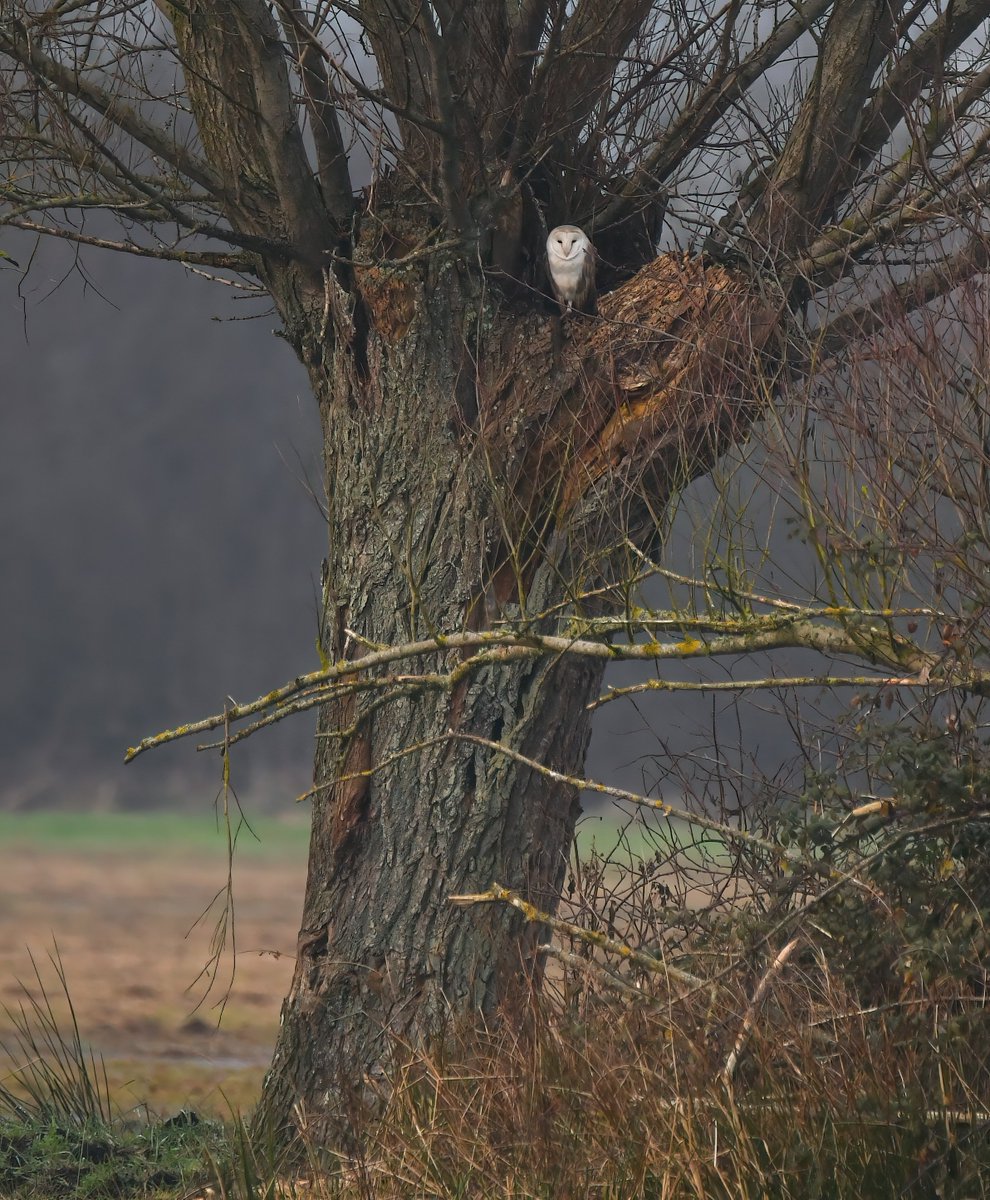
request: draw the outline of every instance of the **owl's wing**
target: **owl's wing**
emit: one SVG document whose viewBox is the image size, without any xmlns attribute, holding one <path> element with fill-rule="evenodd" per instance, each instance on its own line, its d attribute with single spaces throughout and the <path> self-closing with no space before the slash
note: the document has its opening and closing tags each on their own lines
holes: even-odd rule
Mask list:
<svg viewBox="0 0 990 1200">
<path fill-rule="evenodd" d="M 583 269 L 574 306 L 584 312 L 592 314 L 597 312 L 596 274 L 597 251 L 591 242 L 587 239 Z"/>
<path fill-rule="evenodd" d="M 544 292 L 552 296 L 559 302 L 560 297 L 551 262 L 548 254 L 544 256 L 543 267 L 543 282 L 547 285 L 543 288 Z"/>
</svg>

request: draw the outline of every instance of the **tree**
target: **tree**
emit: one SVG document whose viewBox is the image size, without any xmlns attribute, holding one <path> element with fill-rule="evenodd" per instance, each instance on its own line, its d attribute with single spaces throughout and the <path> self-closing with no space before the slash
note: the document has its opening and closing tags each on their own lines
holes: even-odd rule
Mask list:
<svg viewBox="0 0 990 1200">
<path fill-rule="evenodd" d="M 578 809 L 578 777 L 605 663 L 622 657 L 673 658 L 802 645 L 930 680 L 946 661 L 863 603 L 797 610 L 751 605 L 734 621 L 717 612 L 638 620 L 634 587 L 662 552 L 669 505 L 775 402 L 882 330 L 891 312 L 911 313 L 980 274 L 989 262 L 978 216 L 985 193 L 988 0 L 808 0 L 799 6 L 729 2 L 714 13 L 692 0 L 527 0 L 184 3 L 3 2 L 3 223 L 25 230 L 175 262 L 270 295 L 287 340 L 308 370 L 323 426 L 330 536 L 324 575 L 321 669 L 258 701 L 143 744 L 222 725 L 228 757 L 238 720 L 260 724 L 320 704 L 309 875 L 294 978 L 263 1100 L 265 1118 L 284 1129 L 301 1110 L 313 1126 L 332 1124 L 387 1067 L 391 1046 L 430 1038 L 447 1020 L 494 1013 L 532 970 L 541 927 L 510 906 L 452 906 L 447 898 L 502 884 L 548 912 L 556 905 Z M 601 252 L 599 318 L 556 319 L 548 309 L 540 268 L 547 229 L 564 221 L 583 226 Z M 687 253 L 656 253 L 669 192 Z M 90 223 L 90 208 L 118 219 L 118 233 Z M 365 158 L 371 182 L 356 190 Z"/>
</svg>

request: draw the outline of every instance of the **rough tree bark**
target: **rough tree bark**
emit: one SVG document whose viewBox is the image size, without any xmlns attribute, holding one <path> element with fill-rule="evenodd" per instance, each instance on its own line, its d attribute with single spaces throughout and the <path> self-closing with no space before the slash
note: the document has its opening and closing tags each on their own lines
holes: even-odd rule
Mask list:
<svg viewBox="0 0 990 1200">
<path fill-rule="evenodd" d="M 555 613 L 542 624 L 555 630 L 583 591 L 617 585 L 598 600 L 598 611 L 622 606 L 630 573 L 628 538 L 654 542 L 671 492 L 705 468 L 752 416 L 751 382 L 780 311 L 740 276 L 674 256 L 657 260 L 602 303 L 602 322 L 573 321 L 562 353 L 555 358 L 553 324 L 545 315 L 486 303 L 483 278 L 443 255 L 391 271 L 357 267 L 352 294 L 331 283 L 328 295 L 336 353 L 310 367 L 324 422 L 331 537 L 325 576 L 326 654 L 333 661 L 364 653 L 364 643 L 391 644 L 520 614 Z M 326 707 L 321 716 L 308 882 L 294 977 L 265 1094 L 264 1118 L 283 1128 L 304 1112 L 311 1127 L 327 1119 L 339 1125 L 396 1051 L 420 1044 L 471 1014 L 492 1017 L 539 968 L 535 930 L 511 910 L 455 909 L 447 897 L 484 890 L 496 879 L 550 910 L 557 904 L 579 808 L 575 790 L 446 733 L 479 735 L 571 775 L 583 761 L 590 731 L 588 705 L 600 685 L 602 664 L 580 659 L 513 661 L 509 655 L 447 689 L 418 690 L 380 709 L 361 695 Z M 456 667 L 457 655 L 437 655 L 437 673 Z"/>
<path fill-rule="evenodd" d="M 590 727 L 584 704 L 602 673 L 596 663 L 532 663 L 490 667 L 449 691 L 417 692 L 367 715 L 366 699 L 330 705 L 320 719 L 309 875 L 292 989 L 283 1009 L 282 1030 L 266 1092 L 267 1115 L 282 1124 L 299 1102 L 315 1117 L 348 1106 L 364 1075 L 379 1072 L 392 1050 L 441 1029 L 449 1013 L 493 1012 L 509 982 L 532 965 L 532 936 L 500 913 L 458 914 L 446 897 L 502 877 L 547 902 L 558 893 L 578 807 L 573 790 L 536 784 L 526 773 L 471 746 L 440 738 L 449 729 L 511 740 L 527 753 L 566 769 L 583 758 Z M 325 578 L 327 654 L 334 661 L 364 652 L 346 630 L 375 643 L 393 643 L 484 619 L 486 570 L 499 521 L 493 502 L 497 488 L 463 411 L 466 333 L 478 318 L 478 283 L 447 263 L 397 283 L 382 297 L 363 345 L 356 347 L 350 299 L 334 292 L 335 337 L 350 349 L 312 372 L 324 419 L 331 535 Z M 545 574 L 532 585 L 537 605 L 562 598 Z M 437 670 L 455 664 L 438 655 Z M 379 766 L 371 778 L 355 774 Z M 336 731 L 354 728 L 342 742 Z M 406 328 L 395 323 L 407 311 Z"/>
</svg>

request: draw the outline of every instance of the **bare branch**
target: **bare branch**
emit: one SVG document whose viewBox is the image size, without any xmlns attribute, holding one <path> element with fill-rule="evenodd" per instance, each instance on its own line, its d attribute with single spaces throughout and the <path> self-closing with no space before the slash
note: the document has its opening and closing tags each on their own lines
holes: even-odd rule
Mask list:
<svg viewBox="0 0 990 1200">
<path fill-rule="evenodd" d="M 214 270 L 227 270 L 241 274 L 256 274 L 256 265 L 251 257 L 219 252 L 182 250 L 176 247 L 149 247 L 130 242 L 115 241 L 91 236 L 67 227 L 46 225 L 21 218 L 5 218 L 2 224 L 40 235 L 55 237 L 82 245 L 128 253 L 135 256 L 178 262 L 188 266 L 204 267 Z"/>
<path fill-rule="evenodd" d="M 612 80 L 623 54 L 651 11 L 654 0 L 580 0 L 562 29 L 559 46 L 543 78 L 543 126 L 552 139 L 572 141 Z"/>
<path fill-rule="evenodd" d="M 847 309 L 825 326 L 816 339 L 820 352 L 826 355 L 837 355 L 852 342 L 867 340 L 882 331 L 889 323 L 892 316 L 899 317 L 919 309 L 990 270 L 990 244 L 986 235 L 979 233 L 972 236 L 959 251 L 916 275 L 894 285 L 871 300 Z"/>
<path fill-rule="evenodd" d="M 181 6 L 161 1 L 161 7 L 171 19 L 187 75 L 187 86 L 202 142 L 222 181 L 225 212 L 237 231 L 287 241 L 308 266 L 311 286 L 323 294 L 321 267 L 333 240 L 332 222 L 321 197 L 306 156 L 289 84 L 280 32 L 267 6 L 259 0 L 205 4 L 200 0 Z"/>
<path fill-rule="evenodd" d="M 478 894 L 452 895 L 448 898 L 450 903 L 463 907 L 482 903 L 501 902 L 512 906 L 522 913 L 527 921 L 544 925 L 557 932 L 617 956 L 652 974 L 664 976 L 676 984 L 696 988 L 707 987 L 706 982 L 670 964 L 664 959 L 652 956 L 599 932 L 583 928 L 543 912 L 511 890 L 494 883 L 486 892 Z"/>
<path fill-rule="evenodd" d="M 787 961 L 802 942 L 801 936 L 793 938 L 779 951 L 762 977 L 747 1008 L 744 1019 L 722 1072 L 722 1078 L 727 1084 L 731 1084 L 737 1068 L 739 1060 L 753 1029 L 758 1011 L 765 997 L 772 979 L 780 972 Z"/>
<path fill-rule="evenodd" d="M 504 133 L 511 123 L 509 115 L 515 113 L 521 100 L 528 94 L 540 44 L 554 0 L 521 0 L 511 31 L 510 39 L 501 73 L 501 80 L 492 109 L 492 119 L 495 125 L 491 140 L 496 149 L 502 148 Z"/>
<path fill-rule="evenodd" d="M 865 678 L 865 682 L 878 686 L 908 684 L 960 687 L 982 693 L 990 683 L 990 672 L 949 662 L 894 633 L 889 626 L 857 622 L 857 611 L 832 608 L 773 613 L 725 622 L 713 614 L 694 624 L 720 631 L 661 644 L 654 638 L 644 643 L 616 644 L 569 634 L 553 635 L 526 630 L 461 632 L 374 650 L 360 658 L 349 659 L 301 676 L 251 702 L 228 706 L 225 712 L 146 738 L 126 752 L 127 763 L 150 748 L 237 722 L 246 717 L 271 710 L 278 711 L 299 696 L 291 711 L 301 711 L 326 701 L 335 690 L 328 686 L 363 675 L 374 688 L 438 688 L 449 691 L 481 667 L 540 657 L 576 656 L 613 662 L 705 659 L 789 648 L 813 649 L 832 659 L 853 657 L 884 665 L 895 664 L 911 673 L 903 679 Z M 375 679 L 372 673 L 379 667 L 432 654 L 467 650 L 478 651 L 445 673 L 402 674 Z M 681 623 L 690 628 L 693 619 L 687 615 Z M 848 681 L 829 677 L 830 686 Z M 770 676 L 766 686 L 778 686 Z"/>
<path fill-rule="evenodd" d="M 422 5 L 408 0 L 360 0 L 361 22 L 373 45 L 375 58 L 390 107 L 400 118 L 400 130 L 405 151 L 404 160 L 410 159 L 417 169 L 423 157 L 423 139 L 416 127 L 428 128 L 427 122 L 440 129 L 430 92 L 429 53 L 423 41 L 421 14 Z"/>
<path fill-rule="evenodd" d="M 835 689 L 848 687 L 880 689 L 904 687 L 908 688 L 931 689 L 933 685 L 929 678 L 920 676 L 840 675 L 831 674 L 823 675 L 785 676 L 770 675 L 758 678 L 719 680 L 668 680 L 654 678 L 623 687 L 613 687 L 588 706 L 592 709 L 597 709 L 612 701 L 652 692 L 678 692 L 733 693 L 751 691 L 793 690 L 802 688 Z"/>
<path fill-rule="evenodd" d="M 461 130 L 455 115 L 455 105 L 447 39 L 435 29 L 429 16 L 421 13 L 420 20 L 429 57 L 431 90 L 439 121 L 440 159 L 440 181 L 450 231 L 456 235 L 469 226 L 470 218 L 466 203 L 466 189 L 463 177 L 463 124 Z M 477 144 L 477 133 L 473 139 Z"/>
<path fill-rule="evenodd" d="M 842 172 L 858 142 L 860 112 L 889 47 L 897 7 L 886 0 L 837 0 L 829 17 L 813 77 L 783 149 L 748 221 L 747 235 L 760 253 L 765 247 L 775 256 L 789 256 L 812 240 L 823 216 L 832 209 Z"/>
<path fill-rule="evenodd" d="M 689 108 L 679 114 L 662 136 L 654 135 L 652 147 L 644 151 L 631 175 L 612 200 L 597 214 L 596 220 L 599 225 L 608 225 L 628 215 L 641 202 L 644 194 L 652 195 L 692 151 L 702 144 L 707 135 L 753 83 L 760 79 L 831 6 L 833 0 L 810 0 L 793 15 L 777 24 L 768 38 L 726 75 L 712 80 Z"/>
<path fill-rule="evenodd" d="M 980 134 L 966 152 L 958 154 L 938 176 L 933 176 L 928 158 L 956 126 L 959 120 L 990 86 L 990 66 L 968 81 L 954 101 L 942 106 L 923 129 L 923 145 L 912 144 L 886 172 L 871 196 L 857 207 L 857 211 L 817 239 L 797 269 L 802 276 L 822 287 L 830 285 L 850 272 L 864 253 L 893 239 L 908 226 L 922 224 L 932 225 L 940 217 L 947 215 L 950 203 L 958 210 L 968 206 L 985 205 L 987 188 L 971 187 L 969 198 L 957 194 L 954 199 L 946 193 L 959 178 L 968 180 L 974 167 L 985 159 L 990 143 L 990 129 Z M 897 209 L 889 207 L 918 172 L 930 179 L 926 187 L 917 188 Z"/>
<path fill-rule="evenodd" d="M 917 39 L 909 49 L 901 55 L 863 112 L 855 149 L 842 176 L 842 183 L 835 192 L 838 200 L 850 192 L 866 168 L 887 143 L 894 129 L 926 87 L 936 82 L 950 56 L 967 40 L 990 14 L 990 4 L 985 0 L 955 0 Z M 980 88 L 981 93 L 986 87 L 985 82 Z"/>
<path fill-rule="evenodd" d="M 280 0 L 279 4 L 287 34 L 299 65 L 300 76 L 306 99 L 317 157 L 319 179 L 328 210 L 340 226 L 345 225 L 353 211 L 354 205 L 351 182 L 335 99 L 332 94 L 321 49 L 312 34 L 305 7 L 294 0 Z"/>
<path fill-rule="evenodd" d="M 22 26 L 15 24 L 5 27 L 0 23 L 0 52 L 6 53 L 34 75 L 69 95 L 74 96 L 105 117 L 129 136 L 215 196 L 221 195 L 222 185 L 214 170 L 175 138 L 152 124 L 110 92 L 40 51 Z"/>
</svg>

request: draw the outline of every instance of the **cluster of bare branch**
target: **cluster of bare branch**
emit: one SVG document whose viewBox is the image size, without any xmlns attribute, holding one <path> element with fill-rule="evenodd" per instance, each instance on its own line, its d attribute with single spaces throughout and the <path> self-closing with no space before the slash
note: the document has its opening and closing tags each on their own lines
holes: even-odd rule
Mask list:
<svg viewBox="0 0 990 1200">
<path fill-rule="evenodd" d="M 927 647 L 950 620 L 947 614 L 926 608 L 809 607 L 777 599 L 734 591 L 732 599 L 742 610 L 736 614 L 716 613 L 630 611 L 624 618 L 569 619 L 559 635 L 541 632 L 547 613 L 505 629 L 438 634 L 426 640 L 391 646 L 373 646 L 352 630 L 346 633 L 357 653 L 295 679 L 250 702 L 229 704 L 223 712 L 149 737 L 127 751 L 127 762 L 155 746 L 222 728 L 224 739 L 198 747 L 206 750 L 229 747 L 260 730 L 294 714 L 342 697 L 362 697 L 371 701 L 352 726 L 334 733 L 344 744 L 371 715 L 397 699 L 430 690 L 452 691 L 465 679 L 484 668 L 537 658 L 584 657 L 612 663 L 729 659 L 752 653 L 802 649 L 818 652 L 824 660 L 859 659 L 877 669 L 865 675 L 826 669 L 817 674 L 700 681 L 653 678 L 629 686 L 612 688 L 590 704 L 592 708 L 640 693 L 700 690 L 741 692 L 779 688 L 918 688 L 936 692 L 953 689 L 982 696 L 990 684 L 990 669 L 982 665 L 982 655 L 966 657 Z M 440 659 L 439 670 L 395 669 L 424 658 Z M 697 591 L 713 592 L 711 585 L 692 580 Z M 897 629 L 906 622 L 914 632 L 910 637 Z"/>
<path fill-rule="evenodd" d="M 741 255 L 818 290 L 894 259 L 931 272 L 919 290 L 929 296 L 982 269 L 982 217 L 986 193 L 988 64 L 982 0 L 946 5 L 820 0 L 778 13 L 761 5 L 729 3 L 714 13 L 690 0 L 660 6 L 646 0 L 498 3 L 382 3 L 239 5 L 28 4 L 5 0 L 0 28 L 5 169 L 0 220 L 18 228 L 180 261 L 210 271 L 256 272 L 261 262 L 295 259 L 312 268 L 347 256 L 354 216 L 375 207 L 375 190 L 387 171 L 390 189 L 461 239 L 466 254 L 517 278 L 538 246 L 541 226 L 568 217 L 591 231 L 616 279 L 651 258 L 669 193 L 677 226 L 720 254 Z M 124 232 L 112 239 L 91 210 L 114 215 Z"/>
</svg>

